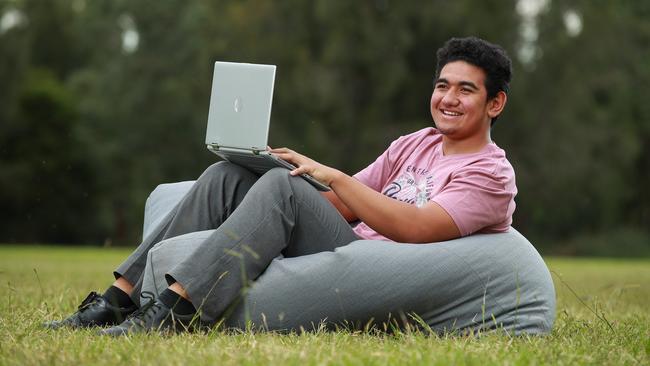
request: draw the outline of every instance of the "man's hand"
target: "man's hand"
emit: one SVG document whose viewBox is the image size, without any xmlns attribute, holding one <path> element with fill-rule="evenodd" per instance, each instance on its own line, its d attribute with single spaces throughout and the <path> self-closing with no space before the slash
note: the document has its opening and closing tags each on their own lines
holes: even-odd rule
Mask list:
<svg viewBox="0 0 650 366">
<path fill-rule="evenodd" d="M 289 173 L 293 176 L 304 174 L 307 174 L 324 184 L 329 186 L 336 177 L 341 173 L 337 170 L 319 163 L 307 157 L 287 148 L 278 148 L 272 149 L 267 150 L 274 155 L 296 166 L 296 168 Z"/>
</svg>

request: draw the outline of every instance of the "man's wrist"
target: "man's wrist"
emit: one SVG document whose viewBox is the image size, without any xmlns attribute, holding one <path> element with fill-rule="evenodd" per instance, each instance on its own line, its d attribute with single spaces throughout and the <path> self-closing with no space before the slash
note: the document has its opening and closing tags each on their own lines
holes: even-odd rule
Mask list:
<svg viewBox="0 0 650 366">
<path fill-rule="evenodd" d="M 340 171 L 336 169 L 332 169 L 333 171 L 332 176 L 331 174 L 332 179 L 328 182 L 328 185 L 331 186 L 337 183 L 341 182 L 341 180 L 345 178 L 346 175 Z"/>
</svg>

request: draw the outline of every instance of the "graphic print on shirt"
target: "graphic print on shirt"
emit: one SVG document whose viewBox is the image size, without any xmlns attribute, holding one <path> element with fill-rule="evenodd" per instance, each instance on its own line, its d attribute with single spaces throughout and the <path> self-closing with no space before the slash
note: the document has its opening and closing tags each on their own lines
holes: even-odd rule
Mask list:
<svg viewBox="0 0 650 366">
<path fill-rule="evenodd" d="M 419 208 L 429 201 L 434 182 L 434 178 L 427 169 L 419 168 L 409 165 L 398 178 L 386 186 L 382 193 L 387 196 L 396 200 L 416 205 Z"/>
</svg>

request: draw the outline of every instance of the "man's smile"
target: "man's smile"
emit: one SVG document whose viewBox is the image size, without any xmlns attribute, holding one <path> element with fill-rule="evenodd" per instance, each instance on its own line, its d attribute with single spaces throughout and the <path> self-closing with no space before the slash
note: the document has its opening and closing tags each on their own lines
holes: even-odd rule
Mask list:
<svg viewBox="0 0 650 366">
<path fill-rule="evenodd" d="M 441 113 L 446 116 L 453 116 L 451 117 L 461 116 L 462 114 L 462 113 L 454 111 L 444 109 L 440 109 Z"/>
</svg>

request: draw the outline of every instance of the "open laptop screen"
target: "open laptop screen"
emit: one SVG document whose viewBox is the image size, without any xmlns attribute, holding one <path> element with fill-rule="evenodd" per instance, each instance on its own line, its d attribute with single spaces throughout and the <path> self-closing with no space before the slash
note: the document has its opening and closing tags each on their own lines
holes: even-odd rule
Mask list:
<svg viewBox="0 0 650 366">
<path fill-rule="evenodd" d="M 245 149 L 258 149 L 263 150 L 267 147 L 276 65 L 268 65 L 222 62 L 215 62 L 206 136 L 206 144 Z"/>
</svg>

